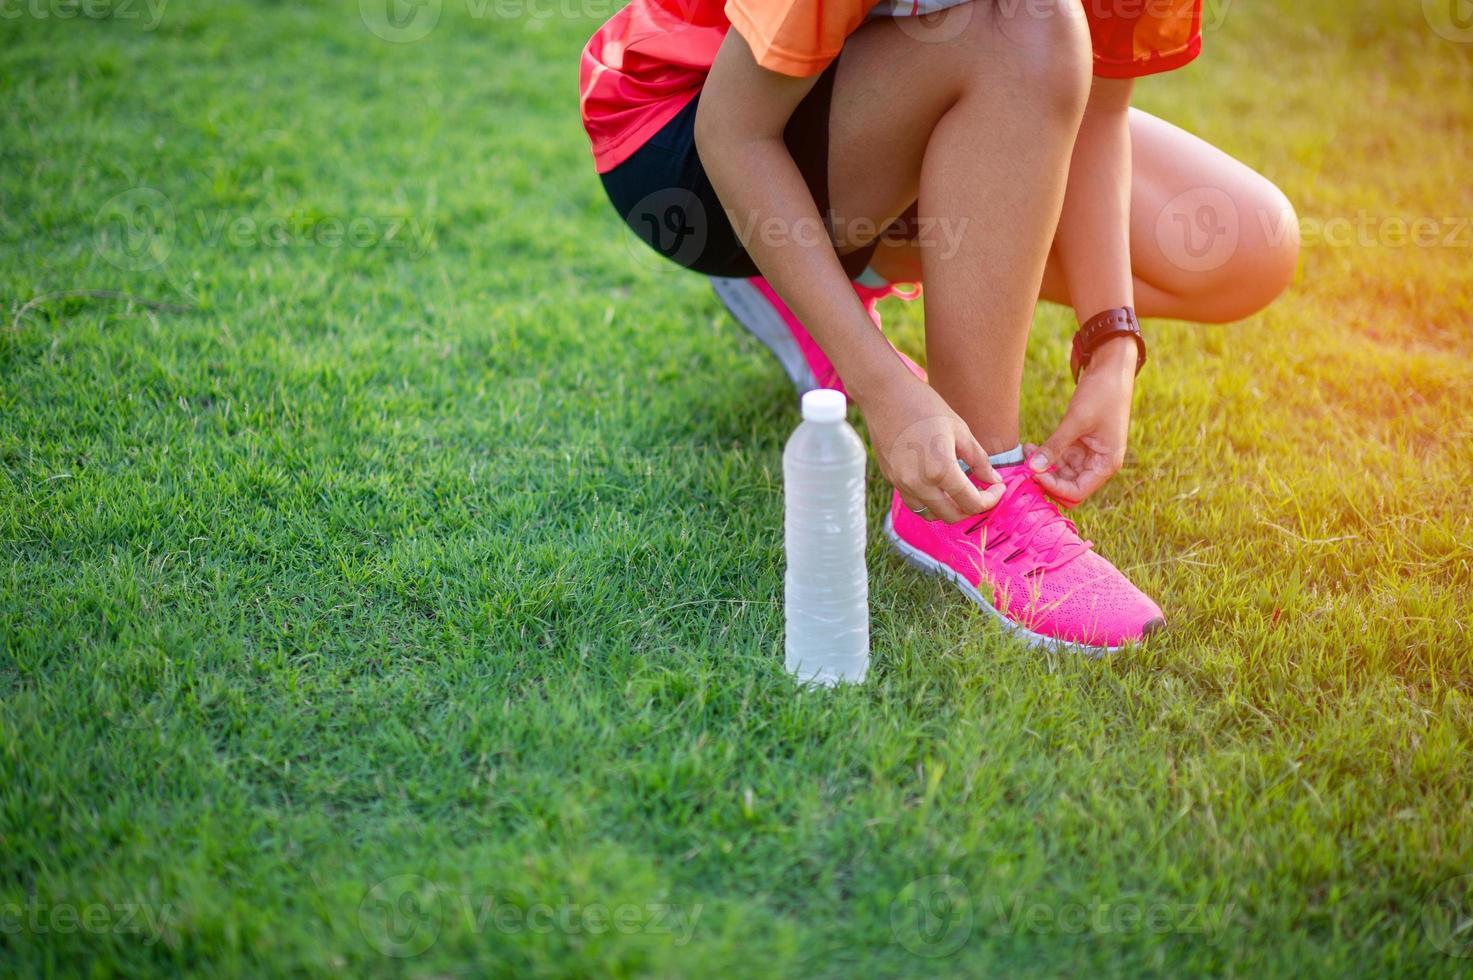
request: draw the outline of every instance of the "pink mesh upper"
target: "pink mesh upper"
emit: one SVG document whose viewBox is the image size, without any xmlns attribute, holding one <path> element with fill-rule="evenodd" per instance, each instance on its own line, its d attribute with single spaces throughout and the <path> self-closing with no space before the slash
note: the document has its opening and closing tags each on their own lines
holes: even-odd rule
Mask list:
<svg viewBox="0 0 1473 980">
<path fill-rule="evenodd" d="M 1006 487 L 1002 500 L 990 513 L 951 525 L 914 516 L 895 495 L 891 516 L 894 529 L 905 542 L 959 572 L 984 595 L 991 592 L 994 606 L 1011 620 L 1028 630 L 1056 639 L 1093 646 L 1110 646 L 1141 639 L 1146 625 L 1162 615 L 1159 607 L 1080 537 L 1075 526 L 1034 481 L 1025 465 L 996 468 Z"/>
</svg>

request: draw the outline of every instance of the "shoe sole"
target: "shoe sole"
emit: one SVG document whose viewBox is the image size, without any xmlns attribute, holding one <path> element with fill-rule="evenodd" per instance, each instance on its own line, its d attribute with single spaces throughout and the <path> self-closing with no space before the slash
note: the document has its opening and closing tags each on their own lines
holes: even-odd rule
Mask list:
<svg viewBox="0 0 1473 980">
<path fill-rule="evenodd" d="M 709 277 L 714 292 L 737 322 L 767 348 L 776 358 L 800 395 L 820 386 L 784 320 L 755 286 L 743 278 Z"/>
<path fill-rule="evenodd" d="M 903 540 L 894 529 L 891 515 L 887 513 L 884 520 L 884 531 L 892 545 L 904 559 L 924 572 L 942 576 L 951 582 L 976 606 L 988 614 L 1008 633 L 1030 647 L 1064 653 L 1079 653 L 1092 659 L 1121 651 L 1125 646 L 1092 646 L 1058 639 L 1026 629 L 1006 617 L 958 572 Z"/>
</svg>

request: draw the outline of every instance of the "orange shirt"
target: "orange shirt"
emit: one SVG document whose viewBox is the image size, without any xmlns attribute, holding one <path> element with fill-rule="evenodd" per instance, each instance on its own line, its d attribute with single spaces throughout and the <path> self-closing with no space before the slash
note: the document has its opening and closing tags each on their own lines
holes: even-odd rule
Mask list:
<svg viewBox="0 0 1473 980">
<path fill-rule="evenodd" d="M 924 14 L 956 4 L 959 0 L 760 0 L 632 0 L 596 32 L 583 50 L 580 67 L 580 109 L 591 140 L 597 172 L 604 173 L 621 164 L 692 100 L 700 90 L 728 29 L 734 27 L 747 42 L 758 65 L 787 75 L 805 77 L 820 73 L 837 57 L 845 41 L 878 3 L 885 14 Z M 1082 0 L 1088 17 L 1095 56 L 1095 74 L 1107 77 L 1134 77 L 1177 68 L 1193 59 L 1200 50 L 1200 0 Z"/>
</svg>

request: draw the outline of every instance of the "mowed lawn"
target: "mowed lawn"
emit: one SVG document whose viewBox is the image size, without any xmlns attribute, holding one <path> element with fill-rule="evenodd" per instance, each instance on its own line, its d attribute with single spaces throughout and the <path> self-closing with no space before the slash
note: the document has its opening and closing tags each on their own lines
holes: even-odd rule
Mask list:
<svg viewBox="0 0 1473 980">
<path fill-rule="evenodd" d="M 1076 516 L 1086 534 L 1162 603 L 1173 628 L 1159 643 L 1100 662 L 1028 653 L 951 590 L 896 560 L 877 532 L 889 490 L 870 479 L 873 669 L 864 686 L 802 694 L 781 670 L 781 446 L 797 420 L 791 386 L 761 347 L 730 322 L 700 279 L 651 262 L 607 207 L 577 117 L 576 55 L 612 4 L 431 2 L 439 21 L 387 20 L 382 2 L 24 3 L 0 18 L 0 975 L 331 974 L 425 976 L 1466 975 L 1473 950 L 1473 534 L 1467 501 L 1473 477 L 1473 38 L 1434 3 L 1208 3 L 1206 55 L 1190 69 L 1140 85 L 1138 103 L 1220 144 L 1279 181 L 1301 211 L 1305 243 L 1300 280 L 1268 313 L 1225 328 L 1152 322 L 1127 468 Z M 1069 314 L 1041 308 L 1030 348 L 1023 419 L 1031 438 L 1045 435 L 1066 404 Z M 921 356 L 921 311 L 888 304 L 892 334 Z"/>
</svg>

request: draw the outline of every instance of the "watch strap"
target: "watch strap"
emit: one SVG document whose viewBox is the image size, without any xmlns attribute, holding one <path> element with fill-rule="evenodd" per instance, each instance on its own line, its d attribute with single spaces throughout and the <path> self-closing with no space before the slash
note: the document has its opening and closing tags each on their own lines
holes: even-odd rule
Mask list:
<svg viewBox="0 0 1473 980">
<path fill-rule="evenodd" d="M 1119 336 L 1130 336 L 1135 340 L 1138 352 L 1137 374 L 1146 361 L 1146 347 L 1139 322 L 1132 307 L 1123 307 L 1104 311 L 1092 317 L 1082 325 L 1073 338 L 1070 362 L 1073 378 L 1077 382 L 1080 374 L 1088 365 L 1095 351 L 1106 342 Z"/>
</svg>

